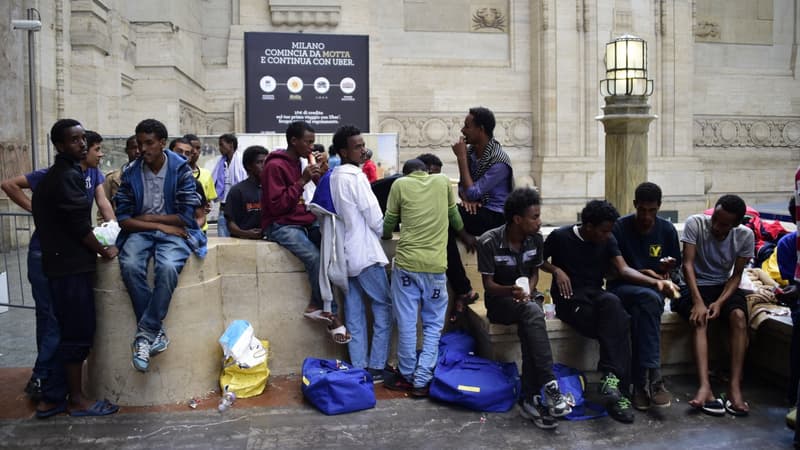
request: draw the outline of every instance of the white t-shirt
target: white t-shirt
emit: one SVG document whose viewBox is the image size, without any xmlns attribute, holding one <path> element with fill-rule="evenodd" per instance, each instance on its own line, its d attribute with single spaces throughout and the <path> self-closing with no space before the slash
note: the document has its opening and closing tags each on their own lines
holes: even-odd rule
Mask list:
<svg viewBox="0 0 800 450">
<path fill-rule="evenodd" d="M 681 241 L 696 246 L 696 254 L 694 266 L 698 286 L 722 285 L 729 279 L 738 257 L 750 258 L 754 257 L 754 237 L 752 231 L 744 225 L 740 225 L 732 229 L 722 241 L 715 239 L 711 233 L 711 217 L 704 214 L 698 214 L 689 217 L 686 221 Z"/>
</svg>

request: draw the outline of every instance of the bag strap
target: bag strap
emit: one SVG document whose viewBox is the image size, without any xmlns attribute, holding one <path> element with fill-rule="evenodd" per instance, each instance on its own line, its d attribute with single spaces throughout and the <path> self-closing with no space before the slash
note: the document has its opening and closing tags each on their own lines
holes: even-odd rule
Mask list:
<svg viewBox="0 0 800 450">
<path fill-rule="evenodd" d="M 585 400 L 582 406 L 583 414 L 577 414 L 576 410 L 564 417 L 572 421 L 577 421 L 588 420 L 596 418 L 603 417 L 608 415 L 607 411 L 601 405 L 591 402 Z"/>
</svg>

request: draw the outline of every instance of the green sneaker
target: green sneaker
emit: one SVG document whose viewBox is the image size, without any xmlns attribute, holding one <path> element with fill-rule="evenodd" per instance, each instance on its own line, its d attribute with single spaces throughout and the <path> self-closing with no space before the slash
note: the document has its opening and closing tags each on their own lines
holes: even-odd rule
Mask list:
<svg viewBox="0 0 800 450">
<path fill-rule="evenodd" d="M 631 402 L 628 398 L 623 396 L 616 401 L 608 404 L 607 408 L 610 416 L 617 421 L 624 423 L 634 423 L 634 415 Z"/>
<path fill-rule="evenodd" d="M 797 408 L 795 407 L 796 408 L 791 408 L 785 417 L 786 424 L 789 429 L 795 430 L 796 428 L 796 422 Z"/>
<path fill-rule="evenodd" d="M 608 373 L 601 378 L 601 383 L 599 391 L 605 398 L 608 403 L 615 402 L 619 400 L 622 396 L 618 388 L 620 381 L 613 373 Z"/>
</svg>

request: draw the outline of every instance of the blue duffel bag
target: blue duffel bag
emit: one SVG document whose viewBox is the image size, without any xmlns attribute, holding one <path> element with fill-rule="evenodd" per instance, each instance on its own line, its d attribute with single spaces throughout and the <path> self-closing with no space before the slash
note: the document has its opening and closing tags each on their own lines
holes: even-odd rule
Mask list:
<svg viewBox="0 0 800 450">
<path fill-rule="evenodd" d="M 461 353 L 448 351 L 440 357 L 430 387 L 430 397 L 439 401 L 456 404 L 472 410 L 491 412 L 504 412 L 509 410 L 516 404 L 521 388 L 518 370 L 515 362 L 503 363 Z"/>
<path fill-rule="evenodd" d="M 355 368 L 344 362 L 333 359 L 321 359 L 308 357 L 304 360 L 302 368 L 302 382 L 301 389 L 304 395 L 314 406 L 327 415 L 333 415 L 373 408 L 376 403 L 372 377 L 365 369 Z"/>
<path fill-rule="evenodd" d="M 474 354 L 476 347 L 476 342 L 474 338 L 464 330 L 457 330 L 446 333 L 442 335 L 439 342 L 438 353 L 440 358 L 446 353 L 451 353 Z"/>
</svg>

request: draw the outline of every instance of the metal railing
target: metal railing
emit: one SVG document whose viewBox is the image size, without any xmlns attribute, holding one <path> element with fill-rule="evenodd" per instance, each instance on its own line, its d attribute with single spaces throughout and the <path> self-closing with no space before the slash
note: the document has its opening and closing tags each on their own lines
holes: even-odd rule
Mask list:
<svg viewBox="0 0 800 450">
<path fill-rule="evenodd" d="M 0 284 L 0 307 L 9 307 L 34 309 L 34 302 L 32 297 L 29 283 L 27 279 L 27 261 L 28 245 L 34 230 L 32 214 L 25 212 L 20 213 L 8 212 L 0 212 L 0 260 L 1 264 L 0 269 Z"/>
</svg>

